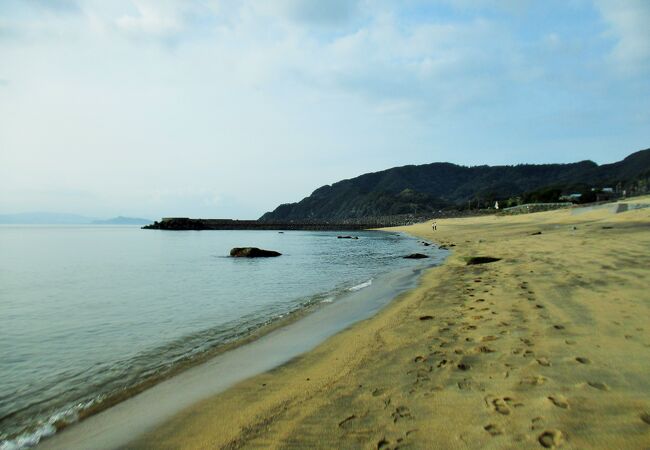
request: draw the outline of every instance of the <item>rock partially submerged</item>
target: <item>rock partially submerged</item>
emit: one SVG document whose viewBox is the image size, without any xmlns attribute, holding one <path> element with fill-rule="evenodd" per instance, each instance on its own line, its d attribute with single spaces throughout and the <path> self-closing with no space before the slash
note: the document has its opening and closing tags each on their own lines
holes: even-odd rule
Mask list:
<svg viewBox="0 0 650 450">
<path fill-rule="evenodd" d="M 402 258 L 406 259 L 419 259 L 428 258 L 428 256 L 420 253 L 412 253 L 414 254 L 407 255 Z"/>
<path fill-rule="evenodd" d="M 270 250 L 266 250 L 254 247 L 245 247 L 241 248 L 233 248 L 230 252 L 230 257 L 247 257 L 251 258 L 258 257 L 274 257 L 281 256 L 281 253 L 274 251 Z"/>
<path fill-rule="evenodd" d="M 488 256 L 476 256 L 474 257 L 470 257 L 467 261 L 467 265 L 470 265 L 483 264 L 495 262 L 501 260 L 501 258 L 499 258 Z"/>
<path fill-rule="evenodd" d="M 358 237 L 356 236 L 344 235 L 340 235 L 336 237 L 339 239 L 358 239 Z"/>
</svg>

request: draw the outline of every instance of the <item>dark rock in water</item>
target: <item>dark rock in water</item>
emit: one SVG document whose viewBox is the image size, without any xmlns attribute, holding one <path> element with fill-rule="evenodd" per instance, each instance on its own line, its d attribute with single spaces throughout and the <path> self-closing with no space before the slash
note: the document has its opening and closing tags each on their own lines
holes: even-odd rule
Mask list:
<svg viewBox="0 0 650 450">
<path fill-rule="evenodd" d="M 470 257 L 467 261 L 467 265 L 470 265 L 483 264 L 495 262 L 501 260 L 501 258 L 492 257 L 488 256 L 477 256 L 475 257 Z"/>
<path fill-rule="evenodd" d="M 431 244 L 427 242 L 422 242 L 422 245 L 426 246 L 430 246 Z"/>
<path fill-rule="evenodd" d="M 265 250 L 253 247 L 246 247 L 242 248 L 233 248 L 230 252 L 230 257 L 247 257 L 251 258 L 256 257 L 274 257 L 281 256 L 281 253 L 274 251 L 269 250 Z"/>
<path fill-rule="evenodd" d="M 437 248 L 444 250 L 448 249 L 448 246 L 446 245 L 441 245 Z"/>
<path fill-rule="evenodd" d="M 542 233 L 541 231 L 537 231 L 530 234 L 531 235 L 541 235 Z"/>
<path fill-rule="evenodd" d="M 402 257 L 405 259 L 419 259 L 428 258 L 428 256 L 420 253 L 415 253 Z"/>
<path fill-rule="evenodd" d="M 358 239 L 358 237 L 356 236 L 352 236 L 346 235 L 344 236 L 337 236 L 338 239 Z"/>
</svg>

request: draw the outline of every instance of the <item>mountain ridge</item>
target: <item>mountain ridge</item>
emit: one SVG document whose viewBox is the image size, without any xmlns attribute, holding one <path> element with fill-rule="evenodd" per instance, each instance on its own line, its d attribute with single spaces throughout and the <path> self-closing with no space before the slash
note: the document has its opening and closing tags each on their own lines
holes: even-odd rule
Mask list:
<svg viewBox="0 0 650 450">
<path fill-rule="evenodd" d="M 298 202 L 279 205 L 274 211 L 265 213 L 259 220 L 264 221 L 277 221 L 315 219 L 329 220 L 413 213 L 430 213 L 441 209 L 462 208 L 468 203 L 475 202 L 486 205 L 495 201 L 508 202 L 517 197 L 534 201 L 556 201 L 562 192 L 583 191 L 586 199 L 592 187 L 602 187 L 606 184 L 621 189 L 634 189 L 640 179 L 646 190 L 650 173 L 650 148 L 630 154 L 621 161 L 601 165 L 589 160 L 563 164 L 535 164 L 462 166 L 446 162 L 438 162 L 420 165 L 407 165 L 364 174 L 320 187 Z"/>
</svg>

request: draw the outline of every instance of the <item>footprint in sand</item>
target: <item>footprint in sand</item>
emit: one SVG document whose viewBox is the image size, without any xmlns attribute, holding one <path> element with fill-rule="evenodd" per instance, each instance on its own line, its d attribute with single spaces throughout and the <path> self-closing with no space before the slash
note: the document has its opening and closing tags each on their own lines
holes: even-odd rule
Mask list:
<svg viewBox="0 0 650 450">
<path fill-rule="evenodd" d="M 531 420 L 531 430 L 537 430 L 544 427 L 543 426 L 544 418 L 542 417 L 536 417 Z"/>
<path fill-rule="evenodd" d="M 483 427 L 491 436 L 495 436 L 503 434 L 504 432 L 502 428 L 495 424 L 489 424 Z"/>
<path fill-rule="evenodd" d="M 575 360 L 580 363 L 583 364 L 590 364 L 591 362 L 588 358 L 584 357 L 576 357 Z"/>
<path fill-rule="evenodd" d="M 539 365 L 547 367 L 551 365 L 551 362 L 545 357 L 541 357 L 537 359 L 537 362 Z"/>
<path fill-rule="evenodd" d="M 556 448 L 562 445 L 564 441 L 564 437 L 562 432 L 558 430 L 547 430 L 542 433 L 538 438 L 539 443 L 546 448 Z"/>
<path fill-rule="evenodd" d="M 603 391 L 609 391 L 610 389 L 608 385 L 602 382 L 594 381 L 588 381 L 588 385 L 596 389 Z"/>
<path fill-rule="evenodd" d="M 524 385 L 537 386 L 541 385 L 545 383 L 547 379 L 540 375 L 536 375 L 538 376 L 531 376 L 523 378 L 520 382 L 520 384 Z"/>
<path fill-rule="evenodd" d="M 526 345 L 530 347 L 530 346 L 534 346 L 534 342 L 530 339 L 528 338 L 520 338 L 520 341 Z"/>
<path fill-rule="evenodd" d="M 650 413 L 646 412 L 641 414 L 640 413 L 640 417 L 643 422 L 649 425 L 650 425 Z"/>
<path fill-rule="evenodd" d="M 380 450 L 386 448 L 390 443 L 389 441 L 384 438 L 382 438 L 377 444 L 377 449 Z"/>
<path fill-rule="evenodd" d="M 567 409 L 569 408 L 569 404 L 567 400 L 564 396 L 560 395 L 553 395 L 548 397 L 548 400 L 552 402 L 555 406 L 563 409 Z"/>
<path fill-rule="evenodd" d="M 382 395 L 385 391 L 384 389 L 380 388 L 375 388 L 372 392 L 372 396 L 375 397 Z"/>
<path fill-rule="evenodd" d="M 345 428 L 352 420 L 356 419 L 356 415 L 352 415 L 339 422 L 338 426 L 341 428 Z"/>
<path fill-rule="evenodd" d="M 514 401 L 514 399 L 510 397 L 501 397 L 492 399 L 489 403 L 494 410 L 496 412 L 503 415 L 507 415 L 511 414 L 511 410 L 510 406 Z"/>
<path fill-rule="evenodd" d="M 409 408 L 405 406 L 400 406 L 395 409 L 395 410 L 391 415 L 393 418 L 394 423 L 397 423 L 400 419 L 412 418 Z"/>
<path fill-rule="evenodd" d="M 480 353 L 491 353 L 495 352 L 495 350 L 487 346 L 479 346 L 481 347 L 477 347 L 476 351 Z"/>
</svg>

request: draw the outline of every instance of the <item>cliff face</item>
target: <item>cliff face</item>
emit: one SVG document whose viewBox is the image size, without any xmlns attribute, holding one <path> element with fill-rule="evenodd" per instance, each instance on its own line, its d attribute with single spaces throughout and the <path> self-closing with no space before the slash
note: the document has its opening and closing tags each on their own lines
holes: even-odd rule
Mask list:
<svg viewBox="0 0 650 450">
<path fill-rule="evenodd" d="M 635 153 L 619 162 L 600 166 L 591 161 L 563 164 L 464 167 L 449 163 L 438 163 L 404 166 L 367 174 L 321 187 L 299 202 L 281 205 L 261 217 L 260 221 L 275 221 L 315 219 L 331 220 L 402 214 L 427 214 L 444 208 L 461 206 L 470 201 L 479 201 L 484 204 L 517 196 L 540 192 L 542 196 L 558 196 L 563 190 L 576 190 L 619 185 L 622 189 L 650 176 L 650 148 Z M 546 202 L 554 198 L 544 198 Z"/>
</svg>

